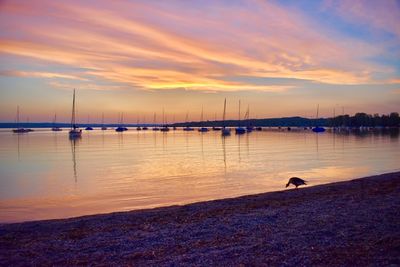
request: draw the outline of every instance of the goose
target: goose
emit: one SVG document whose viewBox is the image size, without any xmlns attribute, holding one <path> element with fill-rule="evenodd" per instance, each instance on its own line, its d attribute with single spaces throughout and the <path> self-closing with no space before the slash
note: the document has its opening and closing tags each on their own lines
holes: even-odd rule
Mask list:
<svg viewBox="0 0 400 267">
<path fill-rule="evenodd" d="M 296 177 L 291 177 L 286 185 L 287 188 L 290 184 L 294 184 L 292 185 L 296 186 L 296 188 L 301 185 L 306 185 L 306 181 L 300 178 Z"/>
</svg>

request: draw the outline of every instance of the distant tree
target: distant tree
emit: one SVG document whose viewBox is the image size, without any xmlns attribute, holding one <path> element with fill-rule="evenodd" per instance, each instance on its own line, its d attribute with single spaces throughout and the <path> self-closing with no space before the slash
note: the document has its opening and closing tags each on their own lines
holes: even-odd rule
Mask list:
<svg viewBox="0 0 400 267">
<path fill-rule="evenodd" d="M 388 121 L 388 126 L 393 127 L 397 127 L 400 125 L 400 121 L 399 114 L 397 112 L 394 112 L 390 113 Z"/>
<path fill-rule="evenodd" d="M 378 115 L 380 114 L 375 113 L 372 120 L 372 124 L 371 126 L 375 127 L 382 126 L 382 121 L 380 116 Z"/>
</svg>

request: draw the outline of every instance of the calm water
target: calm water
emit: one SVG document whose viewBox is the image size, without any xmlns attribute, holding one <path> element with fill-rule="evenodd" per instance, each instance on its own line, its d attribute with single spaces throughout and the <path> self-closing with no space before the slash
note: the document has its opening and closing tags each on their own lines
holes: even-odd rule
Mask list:
<svg viewBox="0 0 400 267">
<path fill-rule="evenodd" d="M 333 134 L 329 132 L 318 135 L 309 131 L 283 132 L 272 130 L 222 138 L 219 132 L 200 133 L 196 132 L 171 131 L 167 133 L 131 130 L 118 134 L 114 130 L 85 132 L 80 140 L 70 141 L 67 131 L 55 132 L 40 130 L 27 134 L 14 134 L 4 129 L 0 133 L 0 222 L 10 222 L 43 219 L 59 218 L 187 203 L 203 200 L 216 199 L 283 189 L 289 177 L 294 176 L 304 177 L 312 185 L 332 182 L 375 174 L 400 170 L 400 142 L 398 133 Z"/>
</svg>

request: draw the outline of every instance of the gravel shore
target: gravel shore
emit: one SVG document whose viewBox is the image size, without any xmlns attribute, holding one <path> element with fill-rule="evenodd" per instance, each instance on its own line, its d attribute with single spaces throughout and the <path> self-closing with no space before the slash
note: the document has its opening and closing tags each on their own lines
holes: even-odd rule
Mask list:
<svg viewBox="0 0 400 267">
<path fill-rule="evenodd" d="M 400 172 L 330 184 L 234 198 L 192 204 L 188 205 L 65 219 L 0 225 L 0 266 L 36 266 L 109 265 L 158 266 L 300 266 L 304 265 L 333 266 L 379 266 L 400 266 Z"/>
</svg>

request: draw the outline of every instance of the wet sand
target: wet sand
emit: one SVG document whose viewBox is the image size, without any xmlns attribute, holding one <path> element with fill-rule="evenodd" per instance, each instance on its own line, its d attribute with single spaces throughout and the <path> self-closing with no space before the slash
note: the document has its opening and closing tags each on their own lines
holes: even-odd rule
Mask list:
<svg viewBox="0 0 400 267">
<path fill-rule="evenodd" d="M 2 266 L 98 265 L 171 266 L 177 265 L 214 266 L 271 266 L 321 265 L 340 266 L 344 265 L 351 266 L 371 265 L 375 266 L 400 265 L 400 172 L 317 186 L 307 186 L 297 189 L 198 203 L 187 205 L 64 219 L 0 225 L 0 261 Z"/>
</svg>

